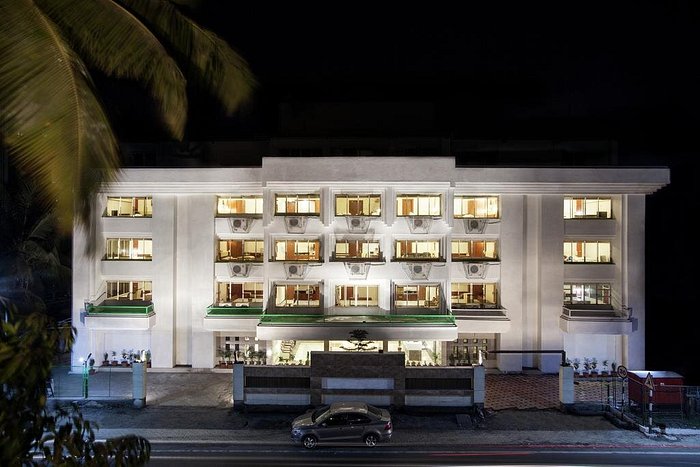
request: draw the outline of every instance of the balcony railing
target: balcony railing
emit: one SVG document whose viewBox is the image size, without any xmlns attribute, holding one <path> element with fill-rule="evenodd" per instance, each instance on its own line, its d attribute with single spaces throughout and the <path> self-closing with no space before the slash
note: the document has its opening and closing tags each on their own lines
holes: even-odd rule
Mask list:
<svg viewBox="0 0 700 467">
<path fill-rule="evenodd" d="M 368 325 L 412 326 L 421 325 L 428 325 L 432 326 L 439 325 L 455 325 L 455 318 L 450 314 L 406 314 L 408 315 L 399 314 L 344 315 L 300 314 L 269 314 L 265 313 L 260 320 L 260 324 L 275 325 L 285 325 L 289 324 L 298 325 L 338 325 L 342 326 L 357 323 Z"/>
<path fill-rule="evenodd" d="M 263 312 L 262 305 L 258 306 L 252 306 L 238 307 L 228 306 L 210 305 L 207 309 L 207 317 L 231 317 L 254 316 L 260 316 Z"/>
<path fill-rule="evenodd" d="M 139 315 L 148 316 L 154 313 L 153 303 L 149 301 L 128 300 L 107 300 L 97 305 L 91 304 L 87 304 L 86 309 L 88 315 Z"/>
</svg>

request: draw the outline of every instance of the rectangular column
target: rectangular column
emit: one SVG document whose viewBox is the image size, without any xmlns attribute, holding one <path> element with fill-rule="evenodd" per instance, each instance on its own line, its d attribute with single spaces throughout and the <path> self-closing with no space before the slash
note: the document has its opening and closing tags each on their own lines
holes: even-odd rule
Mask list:
<svg viewBox="0 0 700 467">
<path fill-rule="evenodd" d="M 171 195 L 156 195 L 153 200 L 154 207 L 152 223 L 153 265 L 154 276 L 152 277 L 154 310 L 156 314 L 156 322 L 151 331 L 151 341 L 152 367 L 157 368 L 171 368 L 174 364 L 174 334 L 175 324 L 174 313 L 176 304 L 175 300 L 176 248 L 175 225 L 177 216 L 176 203 L 176 197 Z"/>
</svg>

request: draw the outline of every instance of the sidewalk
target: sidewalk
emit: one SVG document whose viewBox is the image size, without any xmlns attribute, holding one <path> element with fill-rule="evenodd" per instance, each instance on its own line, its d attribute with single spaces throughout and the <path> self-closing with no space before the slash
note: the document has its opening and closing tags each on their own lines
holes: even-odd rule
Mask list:
<svg viewBox="0 0 700 467">
<path fill-rule="evenodd" d="M 106 393 L 103 385 L 109 384 L 110 396 L 85 400 L 78 396 L 53 398 L 51 402 L 65 404 L 77 399 L 86 419 L 97 422 L 99 428 L 98 437 L 106 438 L 127 434 L 138 434 L 152 441 L 246 443 L 278 445 L 289 443 L 289 428 L 294 417 L 304 410 L 262 412 L 251 410 L 241 413 L 231 409 L 231 372 L 164 372 L 148 370 L 147 406 L 143 409 L 134 408 L 131 399 L 131 372 L 112 374 L 110 379 L 96 375 L 90 379 L 90 394 Z M 455 413 L 422 414 L 407 409 L 393 411 L 395 431 L 391 444 L 395 446 L 470 445 L 548 445 L 631 446 L 668 446 L 700 448 L 700 434 L 660 437 L 651 437 L 640 432 L 618 429 L 600 415 L 582 416 L 566 414 L 550 409 L 524 410 L 487 410 L 487 416 L 481 426 L 459 427 Z M 525 388 L 512 387 L 524 384 L 532 388 L 531 379 L 514 377 L 510 382 L 508 394 L 526 394 Z M 81 375 L 72 375 L 63 384 L 74 384 L 80 389 Z"/>
</svg>

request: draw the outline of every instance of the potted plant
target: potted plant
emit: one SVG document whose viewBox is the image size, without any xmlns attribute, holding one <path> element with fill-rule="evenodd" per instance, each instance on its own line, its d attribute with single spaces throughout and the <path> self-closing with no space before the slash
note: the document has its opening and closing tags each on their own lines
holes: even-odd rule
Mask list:
<svg viewBox="0 0 700 467">
<path fill-rule="evenodd" d="M 583 364 L 584 375 L 586 376 L 590 376 L 591 368 L 591 363 L 589 358 L 588 357 L 584 357 Z"/>
<path fill-rule="evenodd" d="M 614 360 L 611 364 L 611 372 L 612 374 L 616 374 L 617 370 L 617 366 L 618 366 L 616 362 Z"/>
<path fill-rule="evenodd" d="M 597 364 L 597 360 L 594 356 L 590 361 L 590 371 L 591 375 L 596 374 L 594 375 L 598 375 Z"/>
<path fill-rule="evenodd" d="M 105 352 L 103 355 L 103 359 L 102 366 L 109 366 L 110 364 L 109 357 L 109 353 Z"/>
<path fill-rule="evenodd" d="M 147 368 L 150 368 L 151 366 L 151 352 L 150 350 L 146 350 L 145 354 L 146 358 Z"/>
<path fill-rule="evenodd" d="M 127 349 L 123 349 L 122 352 L 121 366 L 126 367 L 130 366 L 129 365 L 129 353 L 125 350 Z"/>
<path fill-rule="evenodd" d="M 609 363 L 610 362 L 606 359 L 605 358 L 602 362 L 602 366 L 603 366 L 602 370 L 602 374 L 604 375 L 608 375 L 609 373 L 608 369 Z"/>
<path fill-rule="evenodd" d="M 223 352 L 224 361 L 227 368 L 232 367 L 231 356 L 232 356 L 232 352 L 229 348 L 225 348 Z"/>
<path fill-rule="evenodd" d="M 579 358 L 574 358 L 572 362 L 572 366 L 573 364 L 575 374 L 576 374 L 582 375 L 582 371 L 581 373 L 579 369 L 580 367 L 580 363 L 581 363 Z"/>
</svg>

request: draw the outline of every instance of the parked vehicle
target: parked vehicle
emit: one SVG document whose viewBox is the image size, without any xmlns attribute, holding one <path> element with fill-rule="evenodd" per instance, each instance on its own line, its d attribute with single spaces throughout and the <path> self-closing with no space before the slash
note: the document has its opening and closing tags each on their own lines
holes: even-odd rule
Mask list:
<svg viewBox="0 0 700 467">
<path fill-rule="evenodd" d="M 320 443 L 327 443 L 361 441 L 371 448 L 381 441 L 387 441 L 392 437 L 393 427 L 389 411 L 361 402 L 338 402 L 321 407 L 298 417 L 292 423 L 291 435 L 293 443 L 302 445 L 308 449 L 313 449 Z"/>
</svg>

